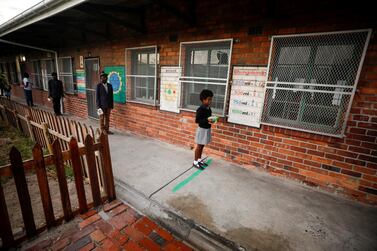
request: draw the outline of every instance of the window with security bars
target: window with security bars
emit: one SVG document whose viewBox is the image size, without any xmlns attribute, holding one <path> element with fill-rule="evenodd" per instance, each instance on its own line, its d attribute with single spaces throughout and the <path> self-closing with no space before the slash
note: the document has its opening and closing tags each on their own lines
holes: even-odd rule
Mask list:
<svg viewBox="0 0 377 251">
<path fill-rule="evenodd" d="M 74 93 L 73 73 L 72 66 L 72 58 L 70 57 L 61 57 L 58 59 L 59 65 L 59 75 L 60 79 L 63 83 L 64 89 L 65 92 L 70 93 Z"/>
<path fill-rule="evenodd" d="M 181 75 L 180 80 L 182 91 L 182 98 L 181 105 L 183 109 L 195 110 L 202 104 L 199 98 L 200 92 L 204 89 L 210 89 L 214 94 L 214 96 L 211 107 L 214 113 L 220 114 L 224 114 L 227 87 L 231 55 L 232 42 L 231 38 L 226 40 L 202 42 L 181 43 L 181 49 L 180 54 L 181 60 L 180 64 L 182 68 L 182 77 Z"/>
<path fill-rule="evenodd" d="M 157 48 L 156 46 L 147 47 L 126 49 L 126 58 L 127 70 L 126 75 L 127 81 L 131 87 L 128 93 L 129 98 L 134 101 L 149 104 L 155 105 L 157 97 L 156 92 L 157 76 L 157 72 L 156 68 L 158 63 Z"/>
<path fill-rule="evenodd" d="M 52 79 L 52 75 L 51 74 L 56 71 L 55 64 L 55 60 L 51 59 L 44 59 L 42 60 L 41 61 L 41 69 L 42 77 L 43 89 L 47 91 L 48 89 L 48 81 Z"/>
<path fill-rule="evenodd" d="M 369 30 L 357 31 L 296 35 L 286 36 L 273 36 L 272 42 L 264 108 L 262 118 L 262 123 L 300 130 L 328 135 L 341 136 L 344 132 L 347 116 L 352 102 L 352 98 L 355 90 L 358 76 L 360 70 L 370 34 Z"/>
<path fill-rule="evenodd" d="M 42 78 L 40 61 L 39 60 L 35 60 L 27 63 L 28 67 L 26 68 L 30 69 L 30 79 L 33 84 L 33 87 L 42 89 L 43 87 Z"/>
</svg>

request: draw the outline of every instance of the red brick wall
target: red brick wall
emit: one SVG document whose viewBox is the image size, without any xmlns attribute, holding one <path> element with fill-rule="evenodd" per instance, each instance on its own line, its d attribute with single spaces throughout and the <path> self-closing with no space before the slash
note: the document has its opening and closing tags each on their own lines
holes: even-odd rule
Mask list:
<svg viewBox="0 0 377 251">
<path fill-rule="evenodd" d="M 213 141 L 205 150 L 208 154 L 216 155 L 233 162 L 241 164 L 247 168 L 259 168 L 276 175 L 288 177 L 322 189 L 343 194 L 367 203 L 377 204 L 377 38 L 372 36 L 358 85 L 358 89 L 353 102 L 345 137 L 340 139 L 270 126 L 263 126 L 259 129 L 236 124 L 228 123 L 223 119 L 213 127 Z M 323 7 L 320 18 L 315 11 L 298 11 L 295 4 L 278 6 L 284 9 L 285 17 L 266 18 L 266 6 L 256 6 L 248 1 L 232 1 L 222 6 L 215 1 L 197 1 L 197 28 L 190 28 L 170 14 L 155 7 L 147 13 L 148 35 L 98 44 L 93 44 L 60 50 L 60 56 L 73 56 L 77 68 L 79 55 L 87 56 L 89 52 L 94 56 L 100 57 L 101 68 L 107 65 L 124 65 L 124 48 L 137 46 L 158 45 L 161 65 L 179 65 L 179 42 L 215 39 L 235 38 L 239 40 L 233 48 L 231 65 L 267 65 L 269 52 L 271 35 L 346 30 L 364 28 L 376 28 L 376 21 L 372 22 L 368 15 L 357 15 L 351 10 L 344 10 L 337 12 L 322 0 L 311 9 Z M 179 114 L 161 111 L 156 107 L 132 103 L 116 104 L 111 117 L 111 126 L 182 146 L 194 147 L 194 132 L 197 126 L 194 122 L 194 113 L 183 111 Z M 83 117 L 87 115 L 86 101 L 70 95 L 65 103 L 67 112 Z M 248 26 L 262 25 L 264 34 L 255 36 L 247 35 Z M 172 33 L 178 34 L 178 42 L 169 42 L 167 36 Z M 251 8 L 260 11 L 250 12 Z"/>
</svg>

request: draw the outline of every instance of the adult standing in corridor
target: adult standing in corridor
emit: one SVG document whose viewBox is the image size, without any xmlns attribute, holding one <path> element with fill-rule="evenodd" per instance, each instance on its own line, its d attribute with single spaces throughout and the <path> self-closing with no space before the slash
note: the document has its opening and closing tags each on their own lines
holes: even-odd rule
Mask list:
<svg viewBox="0 0 377 251">
<path fill-rule="evenodd" d="M 56 116 L 62 115 L 61 112 L 61 98 L 65 97 L 64 96 L 63 85 L 62 81 L 58 80 L 56 71 L 51 74 L 53 78 L 52 80 L 49 80 L 48 84 L 49 98 L 52 99 L 53 104 L 53 108 Z"/>
<path fill-rule="evenodd" d="M 97 84 L 96 91 L 96 103 L 98 111 L 98 114 L 100 118 L 100 127 L 102 131 L 106 131 L 109 134 L 114 134 L 109 130 L 110 116 L 111 110 L 114 106 L 113 101 L 113 89 L 111 84 L 107 83 L 108 78 L 106 73 L 102 72 L 100 76 L 101 82 L 102 83 Z"/>
</svg>

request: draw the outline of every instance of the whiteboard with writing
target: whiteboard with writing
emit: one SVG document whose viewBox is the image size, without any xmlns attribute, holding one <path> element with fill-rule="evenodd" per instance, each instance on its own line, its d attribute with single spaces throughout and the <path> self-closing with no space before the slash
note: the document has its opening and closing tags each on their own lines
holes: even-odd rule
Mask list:
<svg viewBox="0 0 377 251">
<path fill-rule="evenodd" d="M 228 122 L 246 125 L 260 128 L 260 122 L 263 108 L 265 91 L 265 82 L 267 70 L 267 67 L 234 67 L 229 107 L 229 111 Z"/>
<path fill-rule="evenodd" d="M 180 91 L 180 85 L 179 81 L 180 73 L 180 67 L 174 67 L 162 66 L 160 76 L 161 81 L 160 90 L 160 109 L 163 110 L 179 113 Z"/>
</svg>

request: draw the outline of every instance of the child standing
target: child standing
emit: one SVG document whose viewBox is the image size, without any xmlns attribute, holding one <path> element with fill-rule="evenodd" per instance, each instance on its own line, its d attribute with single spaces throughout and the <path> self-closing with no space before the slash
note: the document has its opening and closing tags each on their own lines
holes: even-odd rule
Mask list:
<svg viewBox="0 0 377 251">
<path fill-rule="evenodd" d="M 32 84 L 29 80 L 29 74 L 25 72 L 23 76 L 23 85 L 25 97 L 27 105 L 32 107 L 35 105 L 33 105 L 32 88 Z"/>
<path fill-rule="evenodd" d="M 197 144 L 195 151 L 195 156 L 193 166 L 199 169 L 203 170 L 207 166 L 204 162 L 202 158 L 202 153 L 205 145 L 211 142 L 211 123 L 215 122 L 208 117 L 211 117 L 212 113 L 210 106 L 212 101 L 213 96 L 213 92 L 209 90 L 205 89 L 200 94 L 200 98 L 202 105 L 197 109 L 196 114 L 196 119 L 195 121 L 199 126 L 196 131 L 195 143 Z"/>
</svg>

